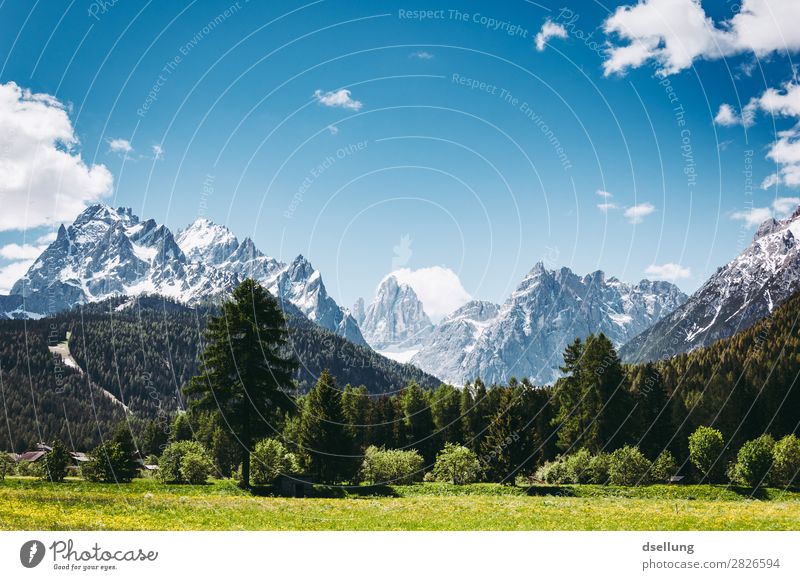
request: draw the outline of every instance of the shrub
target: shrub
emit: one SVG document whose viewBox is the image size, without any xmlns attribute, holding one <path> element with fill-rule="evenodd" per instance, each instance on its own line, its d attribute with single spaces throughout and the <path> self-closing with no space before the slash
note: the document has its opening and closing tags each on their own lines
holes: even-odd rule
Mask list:
<svg viewBox="0 0 800 580">
<path fill-rule="evenodd" d="M 737 455 L 737 460 L 731 471 L 731 479 L 736 483 L 752 487 L 757 487 L 766 483 L 773 461 L 773 449 L 776 443 L 770 434 L 765 434 L 743 444 Z"/>
<path fill-rule="evenodd" d="M 40 461 L 41 465 L 39 469 L 39 474 L 41 479 L 54 482 L 59 482 L 63 481 L 67 474 L 72 460 L 67 449 L 61 441 L 57 440 L 52 443 L 52 451 L 45 454 Z"/>
<path fill-rule="evenodd" d="M 137 468 L 133 459 L 118 442 L 108 441 L 99 445 L 92 453 L 92 459 L 80 469 L 83 477 L 90 481 L 112 483 L 130 482 L 136 474 Z"/>
<path fill-rule="evenodd" d="M 435 476 L 438 481 L 443 481 L 455 484 L 464 484 L 476 482 L 480 474 L 480 463 L 475 453 L 468 448 L 451 443 L 446 443 L 444 448 L 437 455 L 433 471 Z"/>
<path fill-rule="evenodd" d="M 653 464 L 650 474 L 653 481 L 664 482 L 668 482 L 670 478 L 676 474 L 678 468 L 677 463 L 674 457 L 670 452 L 665 450 L 657 458 Z"/>
<path fill-rule="evenodd" d="M 188 441 L 184 440 L 171 443 L 166 447 L 159 460 L 158 479 L 165 483 L 204 483 L 211 471 L 213 465 L 206 451 L 201 444 L 195 441 Z"/>
<path fill-rule="evenodd" d="M 257 442 L 251 454 L 251 477 L 254 483 L 258 485 L 271 484 L 279 474 L 291 471 L 292 467 L 292 459 L 286 448 L 281 441 L 272 438 L 268 438 Z"/>
<path fill-rule="evenodd" d="M 589 451 L 583 448 L 575 452 L 562 458 L 567 477 L 569 481 L 564 483 L 569 483 L 582 484 L 589 483 L 590 479 L 590 473 L 588 469 L 592 457 Z"/>
<path fill-rule="evenodd" d="M 536 477 L 546 483 L 553 485 L 559 485 L 571 483 L 571 474 L 569 474 L 564 461 L 559 456 L 553 461 L 544 463 L 537 471 Z"/>
<path fill-rule="evenodd" d="M 787 487 L 798 481 L 798 472 L 800 472 L 800 439 L 794 435 L 787 435 L 778 441 L 773 448 L 773 468 L 771 474 L 771 479 L 775 485 Z"/>
<path fill-rule="evenodd" d="M 12 474 L 15 469 L 15 462 L 9 454 L 0 451 L 0 480 L 3 480 L 7 474 Z"/>
<path fill-rule="evenodd" d="M 720 458 L 724 448 L 724 440 L 722 434 L 719 430 L 709 427 L 701 426 L 688 438 L 689 445 L 690 461 L 705 479 L 715 480 L 722 469 Z"/>
<path fill-rule="evenodd" d="M 373 445 L 366 449 L 363 463 L 361 469 L 361 476 L 363 480 L 373 483 L 388 483 L 405 484 L 421 480 L 423 475 L 423 467 L 424 461 L 421 455 L 415 450 L 399 450 L 378 448 Z"/>
<path fill-rule="evenodd" d="M 609 454 L 605 453 L 601 453 L 594 456 L 589 460 L 588 467 L 586 468 L 588 476 L 588 482 L 594 484 L 606 484 L 609 480 L 609 473 L 611 458 Z"/>
<path fill-rule="evenodd" d="M 182 480 L 190 484 L 197 485 L 205 484 L 214 467 L 214 464 L 205 452 L 190 451 L 183 456 L 180 465 L 180 472 Z"/>
<path fill-rule="evenodd" d="M 16 475 L 21 476 L 40 476 L 40 471 L 35 464 L 24 460 L 20 460 L 16 465 Z"/>
<path fill-rule="evenodd" d="M 629 486 L 647 483 L 647 475 L 652 463 L 644 456 L 638 448 L 628 445 L 616 450 L 610 455 L 609 468 L 609 482 L 614 485 Z"/>
</svg>

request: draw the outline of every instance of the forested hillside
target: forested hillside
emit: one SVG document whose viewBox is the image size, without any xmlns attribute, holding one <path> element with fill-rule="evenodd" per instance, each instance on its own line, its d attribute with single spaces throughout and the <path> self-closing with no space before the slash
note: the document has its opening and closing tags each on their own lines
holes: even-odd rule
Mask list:
<svg viewBox="0 0 800 580">
<path fill-rule="evenodd" d="M 181 389 L 196 371 L 206 317 L 213 307 L 189 308 L 161 297 L 144 297 L 139 299 L 118 298 L 92 304 L 37 321 L 0 321 L 0 376 L 7 416 L 0 416 L 0 448 L 20 450 L 28 448 L 37 441 L 57 437 L 74 442 L 75 449 L 89 449 L 99 441 L 99 431 L 107 432 L 109 427 L 124 417 L 122 407 L 102 392 L 107 391 L 130 409 L 135 424 L 164 415 L 170 417 L 183 405 Z M 412 380 L 426 387 L 435 387 L 440 381 L 410 365 L 403 365 L 382 357 L 367 347 L 356 345 L 318 326 L 287 306 L 290 332 L 290 347 L 301 364 L 297 376 L 300 393 L 307 390 L 322 370 L 327 368 L 341 379 L 341 384 L 365 385 L 371 393 L 398 391 Z M 47 349 L 66 340 L 69 332 L 69 350 L 85 374 L 80 374 Z"/>
</svg>

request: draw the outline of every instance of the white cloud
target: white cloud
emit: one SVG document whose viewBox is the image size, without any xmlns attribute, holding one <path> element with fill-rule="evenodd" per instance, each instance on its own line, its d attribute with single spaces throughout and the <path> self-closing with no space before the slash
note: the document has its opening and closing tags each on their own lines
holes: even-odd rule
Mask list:
<svg viewBox="0 0 800 580">
<path fill-rule="evenodd" d="M 691 275 L 691 269 L 675 263 L 667 263 L 660 265 L 652 264 L 646 268 L 645 275 L 654 279 L 658 279 L 672 281 L 689 278 Z"/>
<path fill-rule="evenodd" d="M 152 152 L 154 160 L 159 160 L 163 159 L 164 155 L 164 150 L 161 144 L 155 144 L 150 147 Z"/>
<path fill-rule="evenodd" d="M 800 51 L 800 28 L 796 24 L 800 18 L 800 3 L 795 0 L 743 0 L 740 10 L 732 19 L 716 24 L 708 17 L 699 0 L 640 0 L 636 5 L 618 7 L 602 26 L 607 35 L 616 37 L 617 42 L 611 42 L 604 65 L 604 74 L 624 73 L 630 68 L 638 67 L 653 61 L 662 75 L 673 74 L 690 67 L 698 59 L 717 59 L 735 54 L 752 53 L 760 57 L 775 52 Z"/>
<path fill-rule="evenodd" d="M 744 221 L 747 227 L 756 227 L 766 220 L 772 217 L 772 211 L 768 208 L 755 208 L 755 207 L 748 210 L 737 211 L 731 214 L 731 219 L 742 221 Z"/>
<path fill-rule="evenodd" d="M 422 60 L 430 60 L 434 58 L 434 56 L 432 53 L 422 50 L 410 54 L 409 57 Z"/>
<path fill-rule="evenodd" d="M 625 210 L 623 215 L 633 224 L 638 224 L 642 222 L 645 217 L 651 214 L 655 211 L 655 207 L 650 202 L 645 202 L 630 207 Z"/>
<path fill-rule="evenodd" d="M 40 245 L 45 245 L 49 244 L 54 241 L 57 237 L 57 232 L 53 231 L 48 233 L 41 236 L 36 239 L 36 243 Z"/>
<path fill-rule="evenodd" d="M 607 191 L 603 190 L 597 190 L 595 194 L 606 199 L 613 197 L 613 194 Z"/>
<path fill-rule="evenodd" d="M 36 246 L 28 244 L 20 245 L 15 243 L 11 243 L 4 246 L 0 247 L 0 257 L 9 260 L 34 260 L 46 249 L 46 245 Z"/>
<path fill-rule="evenodd" d="M 109 139 L 108 142 L 110 151 L 114 153 L 121 154 L 125 156 L 133 152 L 133 148 L 131 144 L 128 140 L 122 139 Z"/>
<path fill-rule="evenodd" d="M 332 135 L 336 135 L 339 133 L 339 129 L 337 126 L 333 125 L 330 125 L 327 127 L 330 134 Z"/>
<path fill-rule="evenodd" d="M 392 272 L 388 276 L 393 276 L 401 283 L 409 285 L 415 292 L 422 303 L 425 311 L 432 320 L 436 322 L 473 299 L 463 287 L 456 273 L 450 269 L 438 266 L 413 270 L 406 268 L 399 269 Z"/>
<path fill-rule="evenodd" d="M 714 120 L 716 124 L 724 126 L 733 126 L 740 123 L 740 117 L 736 115 L 732 107 L 728 104 L 723 103 L 720 107 L 718 112 Z"/>
<path fill-rule="evenodd" d="M 608 203 L 603 203 L 597 204 L 597 206 L 602 212 L 606 213 L 610 210 L 613 210 L 618 208 L 618 206 L 614 203 L 606 202 Z"/>
<path fill-rule="evenodd" d="M 33 264 L 34 260 L 24 260 L 26 261 L 13 262 L 0 268 L 0 293 L 4 294 L 8 294 L 16 281 L 17 281 L 25 275 L 32 264 Z"/>
<path fill-rule="evenodd" d="M 794 211 L 800 203 L 800 197 L 780 197 L 775 199 L 770 207 L 753 207 L 747 210 L 733 212 L 730 217 L 735 220 L 744 221 L 746 227 L 756 227 L 769 218 L 782 219 L 786 217 Z"/>
<path fill-rule="evenodd" d="M 363 105 L 360 101 L 352 99 L 350 90 L 346 89 L 342 89 L 335 91 L 331 91 L 324 93 L 319 89 L 315 91 L 314 95 L 318 102 L 323 105 L 329 107 L 337 107 L 349 109 L 357 111 L 361 109 Z"/>
<path fill-rule="evenodd" d="M 547 19 L 544 23 L 540 31 L 535 37 L 535 44 L 537 51 L 544 51 L 546 45 L 550 39 L 557 38 L 566 39 L 568 35 L 567 31 L 563 25 L 556 23 L 549 19 Z"/>
<path fill-rule="evenodd" d="M 104 165 L 87 166 L 76 149 L 79 143 L 65 107 L 54 96 L 32 93 L 11 82 L 0 84 L 0 208 L 0 231 L 17 230 L 59 223 L 72 219 L 89 204 L 96 202 L 111 193 L 113 177 Z"/>
</svg>

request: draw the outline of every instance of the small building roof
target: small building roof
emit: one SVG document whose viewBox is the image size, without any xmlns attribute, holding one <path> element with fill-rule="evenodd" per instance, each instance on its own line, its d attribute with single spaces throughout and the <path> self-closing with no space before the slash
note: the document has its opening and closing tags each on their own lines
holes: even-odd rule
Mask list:
<svg viewBox="0 0 800 580">
<path fill-rule="evenodd" d="M 19 455 L 18 461 L 23 461 L 34 462 L 38 460 L 47 453 L 44 451 L 29 451 Z"/>
</svg>

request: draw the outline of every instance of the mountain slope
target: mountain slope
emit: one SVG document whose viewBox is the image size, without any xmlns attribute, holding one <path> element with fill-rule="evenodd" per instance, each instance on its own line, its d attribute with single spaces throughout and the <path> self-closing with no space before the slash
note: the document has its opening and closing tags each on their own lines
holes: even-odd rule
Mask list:
<svg viewBox="0 0 800 580">
<path fill-rule="evenodd" d="M 628 342 L 619 352 L 627 362 L 638 362 L 661 359 L 708 345 L 746 329 L 769 314 L 800 288 L 800 207 L 789 217 L 781 222 L 770 218 L 759 227 L 750 246 L 736 258 L 720 269 L 678 309 Z"/>
<path fill-rule="evenodd" d="M 178 408 L 185 407 L 181 389 L 198 370 L 198 356 L 207 315 L 213 310 L 206 307 L 193 308 L 160 296 L 141 296 L 136 298 L 118 297 L 94 303 L 39 320 L 0 320 L 0 404 L 5 412 L 0 419 L 0 449 L 23 449 L 42 439 L 49 440 L 57 436 L 69 441 L 71 436 L 77 449 L 86 450 L 98 443 L 98 430 L 107 434 L 125 415 L 116 398 L 131 410 L 130 420 L 155 419 L 168 422 Z M 290 304 L 286 303 L 290 350 L 301 364 L 296 376 L 301 391 L 307 391 L 324 369 L 329 369 L 341 384 L 365 385 L 371 394 L 398 391 L 412 380 L 427 388 L 435 388 L 440 383 L 437 379 L 410 365 L 403 365 L 382 357 L 368 347 L 355 344 L 311 322 Z M 68 348 L 79 370 L 53 354 L 52 347 L 64 344 L 68 337 Z"/>
<path fill-rule="evenodd" d="M 682 303 L 687 297 L 675 286 L 665 282 L 642 281 L 634 285 L 624 283 L 615 278 L 606 279 L 604 273 L 599 271 L 580 277 L 567 268 L 548 270 L 540 263 L 535 266 L 477 337 L 474 345 L 467 347 L 456 339 L 452 350 L 439 347 L 435 341 L 426 346 L 413 360 L 441 378 L 459 384 L 480 376 L 485 382 L 504 382 L 513 377 L 528 377 L 539 383 L 549 383 L 557 378 L 563 350 L 574 338 L 602 332 L 618 347 Z M 456 361 L 461 357 L 458 368 L 450 368 L 448 361 Z"/>
<path fill-rule="evenodd" d="M 442 377 L 458 382 L 463 372 L 462 366 L 464 359 L 474 348 L 481 335 L 495 320 L 499 313 L 499 306 L 486 301 L 471 301 L 444 318 L 437 326 L 422 349 L 413 356 L 410 362 L 422 369 Z"/>
</svg>

